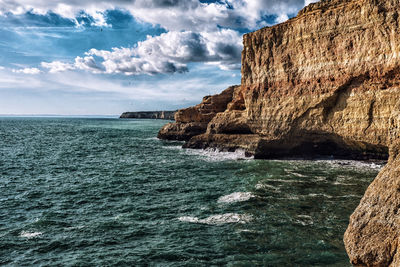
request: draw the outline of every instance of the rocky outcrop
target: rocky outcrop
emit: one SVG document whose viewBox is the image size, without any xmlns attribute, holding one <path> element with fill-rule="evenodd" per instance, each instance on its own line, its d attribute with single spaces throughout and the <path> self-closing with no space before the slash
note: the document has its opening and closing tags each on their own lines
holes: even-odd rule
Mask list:
<svg viewBox="0 0 400 267">
<path fill-rule="evenodd" d="M 357 266 L 388 266 L 395 267 L 400 266 L 400 187 L 400 158 L 397 153 L 385 167 L 374 181 L 369 187 L 359 205 L 351 217 L 349 225 L 344 237 L 346 248 L 352 263 Z"/>
<path fill-rule="evenodd" d="M 216 95 L 204 97 L 202 102 L 198 105 L 184 109 L 179 110 L 175 115 L 175 123 L 170 123 L 166 125 L 159 131 L 158 138 L 169 140 L 177 140 L 186 141 L 195 136 L 205 133 L 209 122 L 219 113 L 225 111 L 229 103 L 231 103 L 236 90 L 241 88 L 238 86 L 232 86 L 225 90 L 221 93 Z"/>
<path fill-rule="evenodd" d="M 369 187 L 366 192 L 359 205 L 351 216 L 349 225 L 344 237 L 346 248 L 352 263 L 357 266 L 388 266 L 395 267 L 400 266 L 400 136 L 400 98 L 398 104 L 393 112 L 390 124 L 389 133 L 389 138 L 391 142 L 390 154 L 390 158 L 388 163 Z"/>
<path fill-rule="evenodd" d="M 185 148 L 218 148 L 224 150 L 244 149 L 248 154 L 260 158 L 305 157 L 331 157 L 357 159 L 386 159 L 390 156 L 390 161 L 367 191 L 358 208 L 352 216 L 345 237 L 346 246 L 352 263 L 358 266 L 400 266 L 400 251 L 397 247 L 399 237 L 400 181 L 399 131 L 400 109 L 400 0 L 326 0 L 311 5 L 299 12 L 298 16 L 284 23 L 243 35 L 244 48 L 242 55 L 242 85 L 235 89 L 231 100 L 221 112 L 214 114 L 206 126 L 194 116 L 183 125 L 201 123 L 204 130 L 186 138 Z M 164 128 L 164 135 L 168 135 L 168 129 Z"/>
<path fill-rule="evenodd" d="M 177 111 L 146 111 L 142 112 L 125 112 L 119 117 L 122 119 L 159 119 L 170 120 L 174 120 L 174 116 L 176 112 Z"/>
<path fill-rule="evenodd" d="M 262 29 L 244 36 L 244 47 L 242 59 L 242 87 L 226 111 L 215 116 L 208 126 L 206 134 L 197 136 L 185 146 L 193 148 L 211 146 L 224 148 L 226 145 L 219 135 L 243 134 L 243 143 L 236 137 L 236 146 L 247 150 L 259 158 L 270 158 L 291 156 L 322 155 L 362 159 L 387 157 L 389 144 L 388 137 L 389 121 L 400 92 L 399 88 L 400 74 L 399 68 L 400 48 L 400 33 L 398 29 L 398 1 L 335 1 L 331 0 L 315 4 L 300 12 L 298 17 L 276 26 Z M 252 138 L 257 143 L 249 146 L 247 135 L 255 135 L 260 138 Z"/>
</svg>

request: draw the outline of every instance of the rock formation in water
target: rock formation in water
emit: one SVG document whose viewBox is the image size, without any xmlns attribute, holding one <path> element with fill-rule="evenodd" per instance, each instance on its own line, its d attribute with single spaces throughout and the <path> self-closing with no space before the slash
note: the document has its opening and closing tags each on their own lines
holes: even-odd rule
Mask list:
<svg viewBox="0 0 400 267">
<path fill-rule="evenodd" d="M 165 126 L 160 132 L 159 138 L 188 140 L 184 146 L 191 148 L 218 148 L 224 150 L 244 149 L 257 158 L 274 158 L 300 156 L 329 156 L 354 159 L 385 159 L 390 155 L 389 163 L 370 186 L 360 204 L 352 216 L 344 240 L 351 262 L 358 266 L 400 266 L 399 230 L 400 216 L 400 140 L 399 136 L 400 122 L 400 0 L 326 0 L 308 6 L 299 12 L 298 16 L 284 23 L 244 35 L 244 49 L 242 55 L 242 82 L 240 86 L 226 91 L 228 103 L 224 102 L 206 119 L 199 115 L 176 117 L 178 122 Z M 201 114 L 201 107 L 188 108 Z M 177 113 L 189 114 L 184 110 Z M 195 130 L 185 129 L 195 126 Z"/>
<path fill-rule="evenodd" d="M 186 141 L 195 136 L 205 133 L 209 122 L 214 118 L 217 113 L 223 112 L 226 110 L 227 106 L 232 100 L 235 91 L 239 90 L 241 86 L 232 86 L 225 90 L 221 93 L 213 96 L 208 96 L 204 97 L 202 102 L 198 105 L 184 109 L 179 110 L 175 115 L 175 123 L 170 123 L 164 126 L 160 131 L 158 135 L 159 138 L 169 140 L 175 140 Z"/>
<path fill-rule="evenodd" d="M 174 116 L 177 111 L 146 111 L 142 112 L 124 112 L 120 117 L 120 118 L 125 119 L 159 119 L 170 120 L 174 120 Z"/>
</svg>

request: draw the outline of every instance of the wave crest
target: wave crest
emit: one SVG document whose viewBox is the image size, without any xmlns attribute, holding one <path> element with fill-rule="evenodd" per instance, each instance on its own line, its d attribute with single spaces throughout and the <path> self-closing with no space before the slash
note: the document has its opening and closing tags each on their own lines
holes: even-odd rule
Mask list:
<svg viewBox="0 0 400 267">
<path fill-rule="evenodd" d="M 225 213 L 227 214 L 217 215 L 213 215 L 205 219 L 200 219 L 196 217 L 185 216 L 178 218 L 179 221 L 184 222 L 195 223 L 213 225 L 218 225 L 232 223 L 239 223 L 243 224 L 247 223 L 252 220 L 252 216 L 250 215 L 245 214 L 229 213 Z"/>
<path fill-rule="evenodd" d="M 242 202 L 247 201 L 254 197 L 254 195 L 250 192 L 236 192 L 225 196 L 223 196 L 218 199 L 218 203 L 229 203 Z"/>
</svg>

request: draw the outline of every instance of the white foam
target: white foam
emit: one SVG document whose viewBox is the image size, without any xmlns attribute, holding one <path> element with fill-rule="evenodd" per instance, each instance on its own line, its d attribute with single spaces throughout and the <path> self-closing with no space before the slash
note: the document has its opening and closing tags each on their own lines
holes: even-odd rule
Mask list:
<svg viewBox="0 0 400 267">
<path fill-rule="evenodd" d="M 287 171 L 287 173 L 296 177 L 300 177 L 303 178 L 308 176 L 292 171 Z"/>
<path fill-rule="evenodd" d="M 237 233 L 264 233 L 261 231 L 259 231 L 247 229 L 240 229 L 242 230 L 237 230 Z"/>
<path fill-rule="evenodd" d="M 307 195 L 310 197 L 321 197 L 327 198 L 329 199 L 334 197 L 326 194 L 319 193 L 321 194 L 315 193 L 311 193 Z"/>
<path fill-rule="evenodd" d="M 307 215 L 300 215 L 296 216 L 298 219 L 294 221 L 304 226 L 311 225 L 315 224 L 314 223 L 314 222 L 311 216 Z"/>
<path fill-rule="evenodd" d="M 289 183 L 305 183 L 308 181 L 300 180 L 293 180 L 277 179 L 269 179 L 265 181 L 270 182 L 274 182 Z"/>
<path fill-rule="evenodd" d="M 197 223 L 199 222 L 199 219 L 196 217 L 186 216 L 182 216 L 184 217 L 179 217 L 178 220 L 182 222 Z"/>
<path fill-rule="evenodd" d="M 338 198 L 360 198 L 361 200 L 362 195 L 358 195 L 350 194 L 348 195 L 338 196 Z"/>
<path fill-rule="evenodd" d="M 238 149 L 234 152 L 229 152 L 221 151 L 217 149 L 213 149 L 209 148 L 204 150 L 198 149 L 185 149 L 185 153 L 189 155 L 192 155 L 201 156 L 204 160 L 212 162 L 218 161 L 241 160 L 252 159 L 255 157 L 246 157 L 246 153 L 245 150 L 239 149 Z"/>
<path fill-rule="evenodd" d="M 43 234 L 42 232 L 31 232 L 23 231 L 20 233 L 20 237 L 23 237 L 29 239 L 36 238 Z"/>
<path fill-rule="evenodd" d="M 332 183 L 333 185 L 337 185 L 352 186 L 356 186 L 357 184 L 348 183 L 338 182 L 337 181 Z"/>
<path fill-rule="evenodd" d="M 329 164 L 331 167 L 336 168 L 342 168 L 361 169 L 365 170 L 367 169 L 374 170 L 378 170 L 382 169 L 385 165 L 386 163 L 385 161 L 369 162 L 366 161 L 348 160 L 322 159 L 320 160 L 294 160 L 288 159 L 290 160 L 271 160 L 275 162 L 285 163 L 289 163 L 293 166 L 302 167 L 306 164 L 312 164 L 316 163 L 323 164 Z M 287 172 L 291 172 L 294 170 L 286 169 L 284 170 Z"/>
<path fill-rule="evenodd" d="M 252 216 L 250 215 L 245 214 L 229 213 L 225 213 L 227 214 L 217 215 L 213 215 L 205 219 L 200 219 L 196 217 L 185 216 L 178 218 L 179 221 L 184 222 L 195 223 L 213 225 L 219 225 L 231 223 L 239 223 L 244 224 L 252 220 Z"/>
<path fill-rule="evenodd" d="M 344 168 L 363 169 L 380 170 L 384 167 L 385 163 L 384 162 L 380 163 L 372 162 L 367 162 L 351 160 L 318 160 L 317 162 L 321 163 L 325 163 L 329 164 L 333 167 Z"/>
<path fill-rule="evenodd" d="M 263 189 L 271 189 L 275 191 L 279 191 L 281 190 L 277 187 L 267 184 L 265 184 L 260 182 L 254 187 L 258 190 Z"/>
<path fill-rule="evenodd" d="M 307 195 L 310 197 L 322 197 L 330 199 L 335 198 L 361 198 L 362 196 L 355 195 L 353 194 L 345 195 L 339 196 L 341 195 L 335 196 L 333 196 L 325 194 L 320 194 L 312 193 Z"/>
<path fill-rule="evenodd" d="M 231 194 L 223 196 L 218 199 L 218 203 L 229 203 L 242 202 L 247 201 L 254 197 L 254 195 L 250 192 L 236 192 Z"/>
<path fill-rule="evenodd" d="M 173 150 L 183 150 L 182 146 L 167 146 L 163 147 L 164 149 Z"/>
<path fill-rule="evenodd" d="M 161 140 L 156 137 L 150 137 L 148 138 L 143 139 L 146 140 L 154 140 L 159 141 Z"/>
</svg>

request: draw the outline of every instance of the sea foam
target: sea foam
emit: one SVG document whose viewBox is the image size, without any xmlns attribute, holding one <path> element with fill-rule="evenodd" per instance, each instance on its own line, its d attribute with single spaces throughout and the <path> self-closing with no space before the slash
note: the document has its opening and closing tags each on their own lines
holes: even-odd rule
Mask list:
<svg viewBox="0 0 400 267">
<path fill-rule="evenodd" d="M 223 196 L 218 199 L 218 203 L 231 203 L 247 201 L 254 197 L 254 195 L 250 192 L 236 192 L 231 194 Z"/>
<path fill-rule="evenodd" d="M 240 160 L 253 159 L 253 157 L 246 157 L 246 155 L 245 151 L 241 149 L 237 149 L 235 152 L 231 152 L 221 151 L 217 149 L 213 149 L 209 148 L 207 149 L 202 150 L 196 149 L 185 149 L 185 153 L 189 154 L 190 155 L 195 155 L 200 156 L 206 161 L 212 162 L 219 161 Z"/>
<path fill-rule="evenodd" d="M 20 237 L 23 237 L 29 239 L 36 238 L 43 234 L 42 232 L 31 232 L 23 231 L 20 233 Z"/>
<path fill-rule="evenodd" d="M 179 221 L 184 222 L 195 223 L 213 225 L 219 225 L 231 223 L 239 223 L 243 224 L 248 222 L 252 220 L 252 216 L 250 215 L 245 214 L 229 213 L 225 213 L 227 214 L 217 215 L 213 215 L 209 217 L 204 219 L 200 219 L 196 217 L 185 216 L 178 218 Z"/>
</svg>

